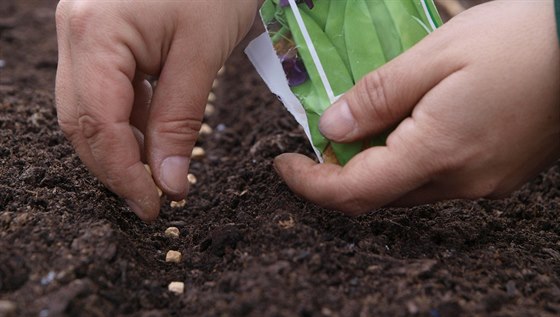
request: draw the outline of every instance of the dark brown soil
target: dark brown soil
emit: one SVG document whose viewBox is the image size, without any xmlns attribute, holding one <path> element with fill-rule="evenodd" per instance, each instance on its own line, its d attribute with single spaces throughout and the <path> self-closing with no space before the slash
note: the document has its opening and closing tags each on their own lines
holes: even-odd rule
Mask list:
<svg viewBox="0 0 560 317">
<path fill-rule="evenodd" d="M 275 155 L 291 150 L 310 154 L 306 138 L 274 96 L 270 95 L 239 50 L 232 56 L 218 90 L 219 101 L 216 114 L 206 119 L 216 132 L 198 142 L 208 151 L 207 159 L 192 164 L 192 172 L 199 178 L 184 208 L 173 209 L 166 204 L 157 223 L 145 225 L 88 173 L 58 128 L 53 100 L 54 75 L 57 64 L 54 18 L 55 1 L 5 0 L 0 1 L 0 57 L 6 64 L 0 71 L 0 316 L 247 316 L 552 316 L 560 313 L 560 163 L 505 200 L 453 201 L 407 209 L 383 209 L 358 218 L 350 218 L 333 211 L 321 209 L 294 196 L 276 175 L 270 162 Z M 182 251 L 184 258 L 180 264 L 165 263 L 165 253 L 171 249 Z M 169 281 L 185 281 L 185 294 L 175 295 L 167 291 Z M 169 224 L 181 228 L 179 239 L 166 238 L 163 233 Z"/>
</svg>

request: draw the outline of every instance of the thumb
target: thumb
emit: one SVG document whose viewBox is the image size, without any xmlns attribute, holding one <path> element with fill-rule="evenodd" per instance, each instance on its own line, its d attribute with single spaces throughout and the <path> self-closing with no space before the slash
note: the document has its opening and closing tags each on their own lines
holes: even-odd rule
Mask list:
<svg viewBox="0 0 560 317">
<path fill-rule="evenodd" d="M 322 134 L 329 139 L 338 142 L 351 142 L 373 135 L 381 133 L 393 126 L 409 115 L 414 107 L 423 97 L 430 90 L 446 77 L 461 68 L 461 64 L 449 57 L 442 42 L 444 40 L 437 31 L 392 61 L 365 76 L 356 85 L 325 111 L 320 120 L 319 127 Z"/>
<path fill-rule="evenodd" d="M 178 49 L 170 51 L 158 81 L 150 111 L 146 135 L 146 144 L 149 164 L 152 169 L 155 181 L 160 188 L 173 200 L 185 199 L 188 189 L 187 177 L 191 153 L 197 138 L 209 92 L 219 65 L 209 58 L 203 58 L 194 54 L 185 54 L 185 50 Z"/>
</svg>

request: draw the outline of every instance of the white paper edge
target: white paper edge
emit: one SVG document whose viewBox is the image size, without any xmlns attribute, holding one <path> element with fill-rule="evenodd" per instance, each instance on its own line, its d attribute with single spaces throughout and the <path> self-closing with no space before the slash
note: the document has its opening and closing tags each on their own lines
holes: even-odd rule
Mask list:
<svg viewBox="0 0 560 317">
<path fill-rule="evenodd" d="M 267 32 L 265 32 L 250 42 L 245 51 L 245 52 L 251 62 L 272 93 L 279 97 L 279 98 L 286 108 L 303 128 L 305 133 L 312 145 L 314 151 L 319 161 L 323 162 L 322 156 L 320 152 L 313 144 L 305 110 L 300 102 L 290 89 L 287 79 L 280 61 L 274 48 L 271 40 Z"/>
</svg>

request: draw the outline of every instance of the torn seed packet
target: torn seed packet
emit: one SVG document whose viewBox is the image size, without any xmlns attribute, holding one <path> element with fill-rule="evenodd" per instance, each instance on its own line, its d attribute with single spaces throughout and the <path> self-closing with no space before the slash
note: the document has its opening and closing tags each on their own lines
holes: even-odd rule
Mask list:
<svg viewBox="0 0 560 317">
<path fill-rule="evenodd" d="M 357 153 L 371 146 L 383 145 L 387 134 L 366 141 L 344 144 L 331 142 L 321 135 L 318 126 L 320 117 L 329 106 L 359 81 L 362 77 L 383 65 L 414 45 L 441 25 L 442 21 L 432 0 L 266 0 L 260 10 L 260 14 L 267 31 L 250 43 L 246 50 L 247 55 L 272 92 L 277 95 L 296 120 L 304 129 L 320 161 L 344 165 Z"/>
</svg>

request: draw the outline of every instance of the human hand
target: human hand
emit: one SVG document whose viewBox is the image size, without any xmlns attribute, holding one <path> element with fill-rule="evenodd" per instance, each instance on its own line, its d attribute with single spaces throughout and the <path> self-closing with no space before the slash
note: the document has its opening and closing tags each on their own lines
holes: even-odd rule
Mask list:
<svg viewBox="0 0 560 317">
<path fill-rule="evenodd" d="M 312 160 L 299 154 L 284 154 L 276 158 L 275 167 L 291 189 L 300 195 L 320 205 L 355 215 L 386 205 L 407 206 L 455 198 L 501 197 L 516 189 L 556 160 L 560 154 L 560 51 L 555 28 L 553 0 L 540 1 L 494 2 L 476 7 L 458 16 L 408 51 L 378 70 L 371 73 L 325 112 L 320 122 L 320 129 L 327 138 L 339 142 L 349 142 L 370 137 L 399 124 L 388 137 L 386 146 L 371 148 L 357 155 L 344 167 L 331 164 L 317 164 Z"/>
<path fill-rule="evenodd" d="M 224 1 L 220 0 L 194 1 L 104 1 L 69 0 L 59 2 L 56 15 L 59 46 L 59 63 L 56 82 L 56 98 L 58 117 L 61 128 L 72 143 L 85 165 L 111 190 L 125 199 L 133 211 L 143 220 L 153 220 L 158 216 L 160 205 L 156 184 L 172 199 L 179 200 L 185 197 L 188 189 L 187 176 L 190 155 L 198 134 L 208 94 L 216 74 L 234 47 L 249 30 L 256 12 L 259 0 Z M 158 76 L 158 84 L 152 96 L 152 87 L 146 80 L 147 75 Z M 145 170 L 142 160 L 147 161 L 152 169 L 153 179 Z"/>
</svg>

